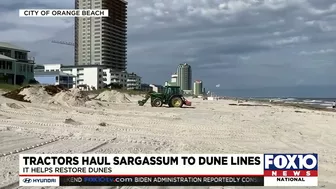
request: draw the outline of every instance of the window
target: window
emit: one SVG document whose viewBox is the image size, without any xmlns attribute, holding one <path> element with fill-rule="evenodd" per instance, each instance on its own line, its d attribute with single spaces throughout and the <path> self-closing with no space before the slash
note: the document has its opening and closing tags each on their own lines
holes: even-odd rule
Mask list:
<svg viewBox="0 0 336 189">
<path fill-rule="evenodd" d="M 5 69 L 5 62 L 4 61 L 0 61 L 0 69 Z"/>
<path fill-rule="evenodd" d="M 0 54 L 2 54 L 9 57 L 13 57 L 11 55 L 11 51 L 6 49 L 0 49 Z"/>
<path fill-rule="evenodd" d="M 55 77 L 56 82 L 60 81 L 59 80 L 58 76 Z"/>
</svg>

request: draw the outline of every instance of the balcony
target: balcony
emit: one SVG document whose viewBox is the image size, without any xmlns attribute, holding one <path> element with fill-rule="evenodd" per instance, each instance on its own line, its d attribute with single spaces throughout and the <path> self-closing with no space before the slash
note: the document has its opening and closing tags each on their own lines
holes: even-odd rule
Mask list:
<svg viewBox="0 0 336 189">
<path fill-rule="evenodd" d="M 73 84 L 74 82 L 73 81 L 61 80 L 60 79 L 59 84 L 67 84 L 65 85 L 69 84 Z"/>
<path fill-rule="evenodd" d="M 121 77 L 118 75 L 111 75 L 111 78 L 114 78 L 119 79 Z"/>
<path fill-rule="evenodd" d="M 30 64 L 34 64 L 34 60 L 21 59 L 17 59 L 17 62 L 28 63 Z"/>
</svg>

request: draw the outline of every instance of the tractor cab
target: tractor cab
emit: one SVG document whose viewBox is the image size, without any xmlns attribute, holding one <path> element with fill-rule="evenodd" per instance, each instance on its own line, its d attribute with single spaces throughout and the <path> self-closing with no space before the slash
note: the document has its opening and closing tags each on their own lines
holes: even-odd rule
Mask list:
<svg viewBox="0 0 336 189">
<path fill-rule="evenodd" d="M 182 92 L 179 86 L 165 86 L 164 91 L 163 95 L 164 94 L 166 96 L 178 95 L 182 95 Z"/>
</svg>

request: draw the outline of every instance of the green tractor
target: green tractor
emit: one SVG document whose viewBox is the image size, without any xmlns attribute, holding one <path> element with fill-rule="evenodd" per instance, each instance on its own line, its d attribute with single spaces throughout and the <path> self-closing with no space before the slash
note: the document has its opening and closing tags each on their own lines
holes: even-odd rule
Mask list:
<svg viewBox="0 0 336 189">
<path fill-rule="evenodd" d="M 154 107 L 161 107 L 165 104 L 168 104 L 169 107 L 182 107 L 183 105 L 190 106 L 191 106 L 191 102 L 185 99 L 183 96 L 179 86 L 165 86 L 164 91 L 163 93 L 154 92 L 150 92 L 146 95 L 145 99 L 138 101 L 139 106 L 143 106 L 150 98 L 151 100 L 151 106 Z"/>
</svg>

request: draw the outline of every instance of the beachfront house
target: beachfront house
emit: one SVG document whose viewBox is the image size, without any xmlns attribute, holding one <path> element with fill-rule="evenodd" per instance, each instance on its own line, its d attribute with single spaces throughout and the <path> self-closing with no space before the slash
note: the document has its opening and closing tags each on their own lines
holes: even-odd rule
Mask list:
<svg viewBox="0 0 336 189">
<path fill-rule="evenodd" d="M 29 59 L 28 56 L 29 51 L 9 43 L 1 42 L 0 43 L 0 83 L 15 84 L 20 85 L 34 81 L 34 60 Z"/>
<path fill-rule="evenodd" d="M 76 83 L 76 77 L 73 75 L 59 71 L 48 71 L 50 72 L 35 71 L 35 77 L 36 81 L 43 85 L 59 85 L 65 88 L 69 88 L 69 89 L 74 87 Z"/>
<path fill-rule="evenodd" d="M 114 70 L 110 68 L 103 65 L 73 65 L 51 64 L 40 65 L 35 67 L 35 74 L 38 72 L 45 72 L 47 76 L 50 72 L 58 71 L 62 73 L 70 74 L 70 77 L 73 77 L 74 81 L 73 87 L 78 88 L 82 90 L 92 90 L 106 88 L 117 88 L 136 89 L 140 88 L 141 81 L 141 77 L 133 73 L 129 73 L 122 71 Z M 40 75 L 43 73 L 38 73 Z"/>
<path fill-rule="evenodd" d="M 141 87 L 141 77 L 134 73 L 129 73 L 127 79 L 127 89 L 130 90 L 139 90 Z"/>
</svg>

